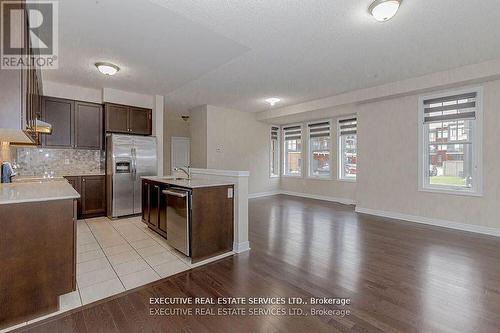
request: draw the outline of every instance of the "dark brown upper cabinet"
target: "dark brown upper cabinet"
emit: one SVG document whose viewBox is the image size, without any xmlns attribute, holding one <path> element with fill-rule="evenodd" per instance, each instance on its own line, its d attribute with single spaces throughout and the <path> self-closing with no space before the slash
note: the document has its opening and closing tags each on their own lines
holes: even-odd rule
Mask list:
<svg viewBox="0 0 500 333">
<path fill-rule="evenodd" d="M 77 101 L 44 96 L 42 104 L 42 119 L 52 125 L 52 134 L 43 136 L 42 146 L 50 148 L 70 148 L 93 149 L 101 149 L 103 136 L 102 125 L 103 110 L 102 105 L 98 104 Z"/>
<path fill-rule="evenodd" d="M 106 103 L 105 106 L 105 126 L 106 132 L 123 133 L 141 135 L 152 135 L 152 110 L 141 108 L 116 104 Z"/>
<path fill-rule="evenodd" d="M 105 104 L 105 113 L 106 117 L 105 124 L 106 132 L 125 133 L 129 133 L 129 107 L 120 105 L 109 104 Z"/>
<path fill-rule="evenodd" d="M 131 107 L 129 111 L 129 124 L 130 132 L 135 134 L 146 135 L 151 135 L 152 129 L 152 123 L 151 110 L 139 108 Z"/>
<path fill-rule="evenodd" d="M 42 119 L 46 122 L 52 125 L 52 134 L 43 136 L 42 143 L 43 147 L 66 148 L 72 148 L 74 145 L 74 101 L 48 97 L 44 97 L 42 107 Z"/>
<path fill-rule="evenodd" d="M 35 145 L 40 144 L 40 133 L 37 133 L 37 129 L 36 125 L 41 116 L 41 99 L 42 83 L 40 69 L 35 66 L 36 60 L 33 64 L 30 60 L 27 65 L 17 69 L 1 70 L 0 79 L 0 130 L 1 128 L 0 141 L 11 142 L 12 144 Z M 10 22 L 10 29 L 20 34 L 15 36 L 20 38 L 19 42 L 24 42 L 20 51 L 25 56 L 29 59 L 36 55 L 36 51 L 31 47 L 31 41 L 30 30 L 28 27 L 28 13 L 25 12 L 21 19 Z M 27 12 L 26 3 L 18 1 L 8 5 L 15 9 Z M 4 0 L 0 0 L 2 6 L 8 1 Z"/>
<path fill-rule="evenodd" d="M 98 149 L 102 146 L 103 134 L 102 130 L 103 114 L 103 110 L 102 105 L 83 102 L 75 102 L 75 146 L 78 148 Z"/>
</svg>

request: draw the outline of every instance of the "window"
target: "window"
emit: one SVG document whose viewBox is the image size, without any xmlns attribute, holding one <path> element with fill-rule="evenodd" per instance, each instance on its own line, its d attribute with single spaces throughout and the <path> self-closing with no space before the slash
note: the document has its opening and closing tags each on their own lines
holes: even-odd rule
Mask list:
<svg viewBox="0 0 500 333">
<path fill-rule="evenodd" d="M 357 118 L 353 117 L 351 117 L 344 119 L 339 119 L 337 134 L 338 132 L 339 155 L 339 179 L 355 181 L 357 172 Z"/>
<path fill-rule="evenodd" d="M 331 158 L 330 154 L 331 150 L 330 123 L 329 121 L 312 123 L 308 124 L 309 146 L 308 157 L 309 155 L 309 166 L 308 171 L 310 177 L 323 177 L 327 178 L 331 177 Z"/>
<path fill-rule="evenodd" d="M 273 126 L 271 127 L 270 136 L 270 176 L 273 177 L 279 177 L 280 152 L 279 151 L 280 146 L 279 143 L 280 131 L 279 127 Z"/>
<path fill-rule="evenodd" d="M 420 188 L 424 189 L 459 193 L 480 194 L 482 186 L 481 171 L 481 148 L 482 144 L 481 133 L 481 90 L 470 90 L 463 92 L 458 92 L 421 99 L 421 109 L 420 113 L 421 125 L 420 135 L 421 153 Z"/>
<path fill-rule="evenodd" d="M 283 176 L 302 176 L 302 129 L 301 125 L 293 125 L 291 126 L 283 127 L 283 151 L 284 155 L 283 168 Z"/>
</svg>

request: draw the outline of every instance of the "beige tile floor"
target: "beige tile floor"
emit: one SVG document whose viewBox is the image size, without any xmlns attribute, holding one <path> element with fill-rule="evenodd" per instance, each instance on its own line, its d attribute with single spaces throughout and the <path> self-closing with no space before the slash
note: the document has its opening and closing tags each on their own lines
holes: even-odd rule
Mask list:
<svg viewBox="0 0 500 333">
<path fill-rule="evenodd" d="M 102 217 L 77 221 L 77 286 L 81 304 L 87 304 L 123 291 L 128 290 L 171 275 L 190 269 L 190 263 L 189 259 L 169 246 L 163 238 L 147 228 L 145 224 L 141 222 L 140 217 L 112 220 Z"/>
<path fill-rule="evenodd" d="M 66 311 L 113 295 L 189 269 L 206 263 L 191 264 L 189 258 L 169 246 L 164 239 L 149 229 L 141 221 L 140 217 L 112 220 L 103 217 L 77 221 L 77 291 L 60 296 L 60 311 L 6 329 L 0 330 L 0 333 L 6 332 Z M 221 256 L 209 260 L 216 260 Z"/>
</svg>

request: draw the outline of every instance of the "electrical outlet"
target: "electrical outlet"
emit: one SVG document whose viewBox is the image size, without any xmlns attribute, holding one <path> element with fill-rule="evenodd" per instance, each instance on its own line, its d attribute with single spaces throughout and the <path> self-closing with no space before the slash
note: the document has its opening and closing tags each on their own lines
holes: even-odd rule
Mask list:
<svg viewBox="0 0 500 333">
<path fill-rule="evenodd" d="M 64 163 L 65 165 L 69 165 L 70 163 L 69 159 L 64 159 Z"/>
</svg>

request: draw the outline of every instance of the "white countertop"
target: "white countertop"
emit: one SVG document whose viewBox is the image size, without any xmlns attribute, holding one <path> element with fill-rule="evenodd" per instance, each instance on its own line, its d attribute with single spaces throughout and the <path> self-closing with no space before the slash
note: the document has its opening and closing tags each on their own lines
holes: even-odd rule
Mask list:
<svg viewBox="0 0 500 333">
<path fill-rule="evenodd" d="M 197 178 L 189 180 L 183 179 L 174 179 L 173 177 L 163 176 L 165 177 L 153 176 L 141 177 L 144 179 L 150 180 L 167 184 L 184 187 L 189 188 L 197 188 L 210 187 L 221 186 L 234 185 L 234 182 L 232 182 L 221 180 L 216 180 Z"/>
<path fill-rule="evenodd" d="M 14 183 L 0 184 L 0 204 L 8 204 L 32 202 L 37 202 L 70 199 L 78 199 L 80 196 L 66 180 L 52 180 L 50 181 L 39 181 Z"/>
</svg>

